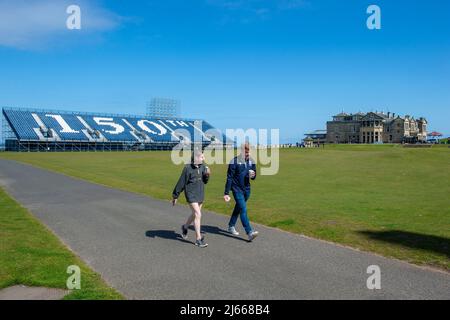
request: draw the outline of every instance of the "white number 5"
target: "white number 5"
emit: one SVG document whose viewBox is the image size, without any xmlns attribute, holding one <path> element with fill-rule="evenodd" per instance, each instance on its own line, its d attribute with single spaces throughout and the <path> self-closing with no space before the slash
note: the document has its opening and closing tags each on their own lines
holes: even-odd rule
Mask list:
<svg viewBox="0 0 450 320">
<path fill-rule="evenodd" d="M 115 129 L 116 130 L 103 130 L 107 133 L 114 134 L 119 134 L 123 132 L 125 130 L 123 126 L 113 122 L 113 118 L 94 117 L 93 119 L 98 125 L 105 126 L 109 126 Z"/>
</svg>

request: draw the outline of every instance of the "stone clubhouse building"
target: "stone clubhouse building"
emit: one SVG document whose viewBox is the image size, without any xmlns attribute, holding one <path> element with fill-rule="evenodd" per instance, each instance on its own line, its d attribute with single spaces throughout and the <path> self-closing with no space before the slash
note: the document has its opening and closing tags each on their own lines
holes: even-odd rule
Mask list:
<svg viewBox="0 0 450 320">
<path fill-rule="evenodd" d="M 401 117 L 390 112 L 386 113 L 379 112 L 375 112 L 348 114 L 343 112 L 334 116 L 332 121 L 327 121 L 327 126 L 326 143 L 366 143 L 370 144 L 375 143 L 411 143 L 426 142 L 427 136 L 427 122 L 425 118 L 421 117 L 417 119 L 408 115 Z"/>
</svg>

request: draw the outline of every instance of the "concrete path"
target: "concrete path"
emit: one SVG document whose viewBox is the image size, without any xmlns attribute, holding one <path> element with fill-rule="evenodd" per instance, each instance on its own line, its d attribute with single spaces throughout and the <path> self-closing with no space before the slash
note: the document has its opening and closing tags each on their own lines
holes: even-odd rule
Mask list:
<svg viewBox="0 0 450 320">
<path fill-rule="evenodd" d="M 212 213 L 204 213 L 203 227 L 209 247 L 202 249 L 195 247 L 191 242 L 195 234 L 190 230 L 190 241 L 184 241 L 178 236 L 180 226 L 189 214 L 189 209 L 184 206 L 173 207 L 167 202 L 94 184 L 12 161 L 0 159 L 0 184 L 14 197 L 49 227 L 74 251 L 109 283 L 130 299 L 450 299 L 450 274 L 430 270 L 289 233 L 257 225 L 260 235 L 253 243 L 229 235 L 224 231 L 228 221 L 227 217 Z M 378 265 L 381 269 L 381 290 L 369 290 L 365 284 L 369 275 L 365 272 L 370 265 Z"/>
<path fill-rule="evenodd" d="M 0 300 L 59 300 L 69 293 L 69 291 L 60 289 L 41 287 L 29 287 L 22 285 L 16 285 L 0 290 Z"/>
</svg>

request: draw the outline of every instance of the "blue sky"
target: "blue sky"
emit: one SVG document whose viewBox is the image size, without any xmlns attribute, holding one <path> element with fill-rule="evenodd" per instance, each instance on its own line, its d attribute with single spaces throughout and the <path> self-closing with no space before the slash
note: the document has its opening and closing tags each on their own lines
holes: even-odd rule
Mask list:
<svg viewBox="0 0 450 320">
<path fill-rule="evenodd" d="M 203 118 L 219 128 L 279 128 L 283 141 L 300 140 L 305 132 L 323 128 L 332 115 L 343 110 L 349 112 L 381 110 L 427 117 L 431 129 L 450 135 L 450 2 L 446 0 L 415 1 L 353 0 L 269 0 L 114 1 L 62 0 L 10 1 L 0 0 L 0 105 L 120 113 L 144 113 L 146 102 L 153 96 L 172 97 L 181 100 L 183 116 Z M 68 30 L 65 25 L 67 16 L 66 9 L 69 4 L 79 4 L 82 15 L 82 30 Z M 371 3 L 381 7 L 382 30 L 368 30 L 366 26 L 366 9 Z"/>
</svg>

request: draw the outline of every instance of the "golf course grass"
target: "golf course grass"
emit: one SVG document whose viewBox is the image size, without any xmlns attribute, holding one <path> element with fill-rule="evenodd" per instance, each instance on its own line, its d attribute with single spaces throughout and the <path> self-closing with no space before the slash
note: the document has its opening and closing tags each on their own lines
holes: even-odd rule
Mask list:
<svg viewBox="0 0 450 320">
<path fill-rule="evenodd" d="M 81 288 L 73 290 L 63 299 L 119 299 L 123 297 L 113 289 L 108 287 L 106 283 L 67 248 L 63 245 L 57 237 L 27 211 L 0 189 L 0 289 L 19 284 L 34 286 L 66 289 L 66 281 L 71 274 L 66 273 L 68 266 L 75 265 L 81 268 L 80 279 Z"/>
<path fill-rule="evenodd" d="M 450 149 L 445 146 L 434 146 L 430 148 L 405 148 L 399 145 L 328 145 L 324 148 L 300 149 L 280 149 L 280 169 L 277 175 L 269 176 L 259 175 L 252 185 L 252 194 L 248 204 L 251 221 L 293 232 L 342 244 L 417 264 L 437 267 L 449 271 L 450 265 Z M 105 185 L 168 200 L 183 167 L 172 164 L 169 151 L 151 152 L 31 153 L 0 153 L 1 158 L 12 159 Z M 205 209 L 229 215 L 233 204 L 226 204 L 222 198 L 227 165 L 211 165 L 212 176 L 206 190 Z"/>
</svg>

